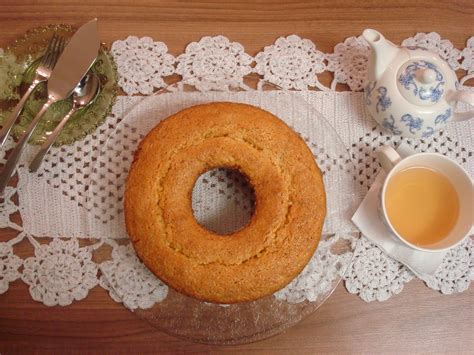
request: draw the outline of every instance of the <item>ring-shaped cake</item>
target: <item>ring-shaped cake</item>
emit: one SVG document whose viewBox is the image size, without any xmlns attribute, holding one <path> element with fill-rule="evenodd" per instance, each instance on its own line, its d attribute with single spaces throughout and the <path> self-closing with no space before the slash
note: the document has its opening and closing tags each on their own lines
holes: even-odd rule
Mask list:
<svg viewBox="0 0 474 355">
<path fill-rule="evenodd" d="M 218 303 L 232 303 L 255 300 L 281 289 L 300 273 L 315 252 L 321 235 L 326 209 L 326 201 L 322 175 L 311 152 L 301 138 L 281 120 L 267 111 L 245 104 L 223 102 L 194 106 L 179 112 L 160 122 L 141 142 L 129 172 L 125 193 L 125 218 L 127 231 L 140 258 L 157 277 L 178 291 L 201 300 Z M 198 177 L 205 172 L 218 167 L 236 169 L 246 176 L 255 193 L 255 212 L 247 225 L 231 234 L 219 235 L 204 228 L 194 218 L 192 207 L 192 191 Z"/>
</svg>

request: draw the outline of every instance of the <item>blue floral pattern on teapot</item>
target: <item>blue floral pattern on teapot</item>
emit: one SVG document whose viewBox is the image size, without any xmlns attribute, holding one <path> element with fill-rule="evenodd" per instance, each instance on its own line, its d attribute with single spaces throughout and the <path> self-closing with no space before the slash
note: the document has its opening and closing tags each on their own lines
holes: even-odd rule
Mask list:
<svg viewBox="0 0 474 355">
<path fill-rule="evenodd" d="M 422 129 L 423 124 L 423 120 L 422 119 L 418 117 L 414 117 L 410 114 L 405 114 L 401 116 L 401 122 L 404 122 L 409 129 L 410 133 L 415 134 L 417 130 L 418 131 Z"/>
</svg>

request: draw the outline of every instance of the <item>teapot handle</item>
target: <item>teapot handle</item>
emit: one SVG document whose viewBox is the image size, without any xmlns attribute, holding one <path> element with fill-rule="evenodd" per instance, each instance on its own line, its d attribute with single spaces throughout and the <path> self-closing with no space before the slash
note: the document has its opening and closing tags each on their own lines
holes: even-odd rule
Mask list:
<svg viewBox="0 0 474 355">
<path fill-rule="evenodd" d="M 454 106 L 458 102 L 462 102 L 469 105 L 474 107 L 474 92 L 461 91 L 460 90 L 456 91 L 449 91 L 447 98 L 448 103 Z M 466 112 L 453 112 L 453 121 L 462 121 L 467 120 L 474 117 L 474 109 Z"/>
</svg>

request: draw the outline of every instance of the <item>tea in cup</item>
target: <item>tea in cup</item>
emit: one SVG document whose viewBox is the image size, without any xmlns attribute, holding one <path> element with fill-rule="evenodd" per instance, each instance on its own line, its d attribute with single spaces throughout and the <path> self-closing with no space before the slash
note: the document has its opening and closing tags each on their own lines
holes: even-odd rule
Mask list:
<svg viewBox="0 0 474 355">
<path fill-rule="evenodd" d="M 381 190 L 381 214 L 394 235 L 404 243 L 414 249 L 433 252 L 443 251 L 459 244 L 469 233 L 473 226 L 473 208 L 474 192 L 472 180 L 460 165 L 443 155 L 431 153 L 421 153 L 412 155 L 403 159 L 393 148 L 385 146 L 376 151 L 383 169 L 388 173 Z"/>
</svg>

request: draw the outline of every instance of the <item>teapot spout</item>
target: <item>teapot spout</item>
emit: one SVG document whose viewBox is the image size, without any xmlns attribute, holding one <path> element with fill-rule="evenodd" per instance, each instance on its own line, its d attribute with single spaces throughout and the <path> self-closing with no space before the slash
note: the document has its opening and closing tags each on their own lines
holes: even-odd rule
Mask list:
<svg viewBox="0 0 474 355">
<path fill-rule="evenodd" d="M 368 65 L 368 77 L 369 81 L 374 81 L 379 80 L 383 73 L 387 68 L 398 53 L 400 49 L 391 42 L 385 39 L 381 33 L 372 29 L 367 29 L 363 31 L 362 37 L 367 41 L 371 48 L 371 52 Z"/>
</svg>

